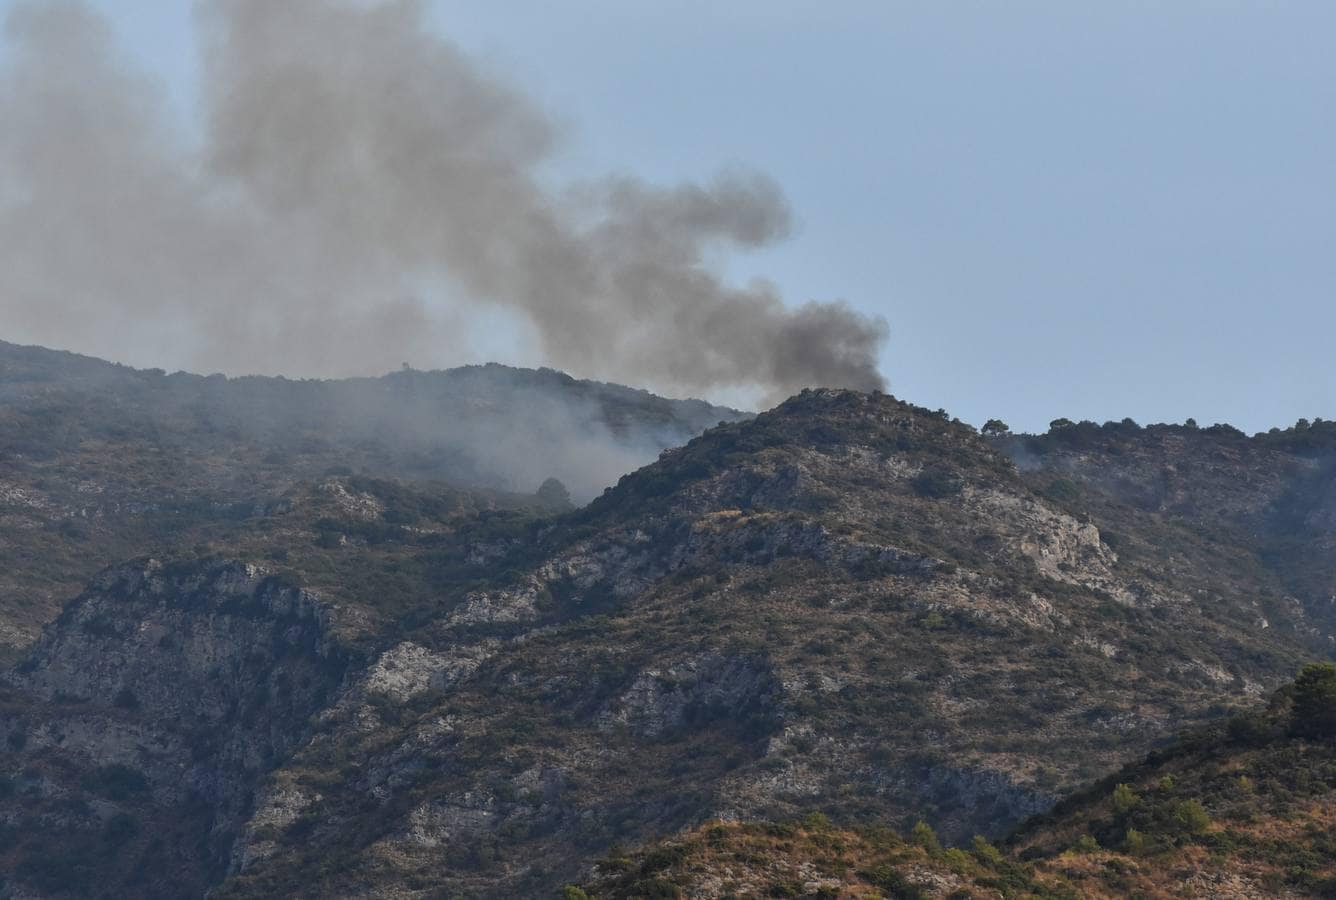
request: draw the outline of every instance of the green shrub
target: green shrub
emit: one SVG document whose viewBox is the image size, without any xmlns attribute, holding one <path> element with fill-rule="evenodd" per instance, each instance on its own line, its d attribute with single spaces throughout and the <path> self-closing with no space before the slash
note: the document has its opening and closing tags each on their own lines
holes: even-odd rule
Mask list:
<svg viewBox="0 0 1336 900">
<path fill-rule="evenodd" d="M 879 888 L 883 889 L 898 900 L 923 900 L 927 895 L 923 888 L 909 880 L 902 874 L 887 864 L 883 864 L 868 872 L 863 873 L 865 878 Z"/>
<path fill-rule="evenodd" d="M 1336 737 L 1336 663 L 1315 663 L 1304 667 L 1295 681 L 1292 720 L 1292 730 L 1298 735 L 1321 739 Z"/>
<path fill-rule="evenodd" d="M 682 846 L 664 847 L 656 849 L 647 854 L 641 864 L 640 871 L 641 875 L 650 875 L 670 868 L 682 862 L 687 857 L 687 848 Z"/>
<path fill-rule="evenodd" d="M 636 882 L 631 887 L 630 896 L 647 900 L 677 900 L 683 896 L 680 888 L 671 882 L 661 878 L 654 878 Z"/>
<path fill-rule="evenodd" d="M 822 832 L 831 830 L 832 825 L 831 821 L 825 814 L 818 812 L 813 812 L 804 817 L 802 824 L 809 831 Z"/>
<path fill-rule="evenodd" d="M 1083 492 L 1079 484 L 1067 478 L 1056 478 L 1048 484 L 1044 491 L 1045 495 L 1052 499 L 1060 501 L 1068 501 L 1078 499 Z"/>
<path fill-rule="evenodd" d="M 1186 800 L 1178 803 L 1173 807 L 1172 818 L 1179 827 L 1182 833 L 1189 835 L 1199 835 L 1209 829 L 1211 822 L 1209 815 L 1201 803 L 1195 800 Z"/>
<path fill-rule="evenodd" d="M 1111 799 L 1114 810 L 1120 815 L 1125 815 L 1138 804 L 1140 798 L 1127 784 L 1119 783 L 1113 791 Z"/>
<path fill-rule="evenodd" d="M 912 828 L 910 834 L 911 842 L 931 852 L 940 852 L 941 844 L 933 828 L 921 819 Z"/>
<path fill-rule="evenodd" d="M 1003 856 L 1000 850 L 990 843 L 987 839 L 980 835 L 976 835 L 973 839 L 972 846 L 973 853 L 979 861 L 992 866 L 1000 864 L 1003 860 Z"/>
</svg>

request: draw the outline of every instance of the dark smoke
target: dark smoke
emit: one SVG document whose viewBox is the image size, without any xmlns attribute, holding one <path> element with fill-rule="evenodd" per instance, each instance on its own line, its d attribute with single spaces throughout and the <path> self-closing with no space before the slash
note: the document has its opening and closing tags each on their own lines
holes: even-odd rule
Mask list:
<svg viewBox="0 0 1336 900">
<path fill-rule="evenodd" d="M 438 364 L 473 358 L 469 342 L 500 308 L 526 322 L 542 361 L 582 374 L 687 391 L 758 390 L 771 398 L 807 385 L 881 388 L 876 362 L 886 326 L 838 303 L 785 307 L 772 284 L 732 286 L 708 262 L 722 251 L 763 247 L 788 235 L 790 214 L 779 187 L 763 174 L 725 169 L 707 184 L 660 188 L 625 175 L 553 191 L 538 174 L 555 149 L 555 127 L 531 102 L 425 28 L 420 2 L 351 3 L 334 0 L 207 0 L 199 5 L 205 52 L 205 128 L 198 147 L 174 124 L 160 87 L 120 58 L 107 26 L 77 1 L 21 4 L 7 21 L 8 64 L 0 76 L 0 309 L 5 337 L 76 348 L 110 357 L 223 371 L 331 375 L 384 371 L 406 359 Z"/>
</svg>

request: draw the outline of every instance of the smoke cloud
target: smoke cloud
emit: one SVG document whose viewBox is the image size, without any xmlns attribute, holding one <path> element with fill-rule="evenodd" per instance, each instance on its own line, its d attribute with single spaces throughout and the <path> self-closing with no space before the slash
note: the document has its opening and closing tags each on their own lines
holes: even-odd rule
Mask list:
<svg viewBox="0 0 1336 900">
<path fill-rule="evenodd" d="M 204 128 L 198 141 L 175 122 L 160 85 L 121 58 L 108 26 L 78 1 L 21 4 L 6 21 L 7 52 L 0 76 L 0 313 L 6 338 L 71 347 L 117 359 L 222 371 L 332 376 L 383 371 L 407 359 L 436 365 L 471 360 L 471 343 L 496 313 L 522 321 L 540 361 L 584 375 L 694 392 L 752 390 L 771 398 L 811 385 L 881 388 L 875 361 L 887 327 L 837 302 L 788 307 L 770 283 L 730 285 L 710 260 L 782 240 L 790 230 L 790 212 L 777 184 L 757 172 L 728 168 L 706 183 L 659 187 L 624 174 L 554 189 L 540 174 L 558 146 L 555 126 L 532 102 L 425 27 L 421 2 L 354 3 L 346 0 L 206 0 L 199 5 L 204 51 Z"/>
</svg>

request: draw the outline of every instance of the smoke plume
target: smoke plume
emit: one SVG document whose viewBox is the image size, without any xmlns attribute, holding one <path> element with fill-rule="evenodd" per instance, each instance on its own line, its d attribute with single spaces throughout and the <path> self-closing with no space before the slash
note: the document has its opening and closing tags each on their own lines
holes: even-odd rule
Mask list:
<svg viewBox="0 0 1336 900">
<path fill-rule="evenodd" d="M 753 390 L 774 397 L 807 385 L 881 388 L 876 362 L 886 326 L 835 302 L 786 307 L 772 284 L 731 285 L 710 262 L 722 254 L 765 246 L 788 235 L 791 215 L 778 185 L 758 173 L 727 168 L 707 183 L 662 188 L 625 175 L 553 189 L 539 174 L 557 147 L 554 124 L 532 102 L 425 27 L 421 2 L 355 3 L 347 0 L 205 0 L 199 6 L 204 51 L 204 128 L 198 141 L 175 122 L 161 86 L 121 58 L 108 26 L 79 2 L 56 0 L 19 5 L 6 22 L 7 51 L 0 77 L 0 309 L 5 337 L 70 347 L 118 359 L 226 372 L 277 372 L 325 376 L 384 371 L 406 359 L 436 365 L 470 360 L 469 341 L 498 309 L 525 323 L 541 361 L 585 375 L 688 391 Z"/>
</svg>

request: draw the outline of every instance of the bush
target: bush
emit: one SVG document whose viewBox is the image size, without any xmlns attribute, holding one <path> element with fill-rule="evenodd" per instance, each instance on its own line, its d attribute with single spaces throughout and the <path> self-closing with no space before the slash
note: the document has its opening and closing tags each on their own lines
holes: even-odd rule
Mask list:
<svg viewBox="0 0 1336 900">
<path fill-rule="evenodd" d="M 1081 486 L 1070 479 L 1064 478 L 1056 478 L 1047 485 L 1043 492 L 1048 498 L 1060 501 L 1071 501 L 1080 498 L 1083 492 Z"/>
<path fill-rule="evenodd" d="M 1139 801 L 1139 797 L 1127 784 L 1119 783 L 1114 790 L 1111 798 L 1114 811 L 1120 815 L 1126 815 Z"/>
<path fill-rule="evenodd" d="M 640 869 L 641 875 L 647 876 L 670 868 L 682 862 L 687 857 L 687 848 L 683 846 L 658 848 L 648 853 L 643 860 Z"/>
<path fill-rule="evenodd" d="M 1197 800 L 1185 800 L 1175 805 L 1173 809 L 1172 818 L 1184 834 L 1191 835 L 1198 835 L 1203 833 L 1211 826 L 1211 820 L 1205 808 Z"/>
<path fill-rule="evenodd" d="M 637 881 L 631 888 L 631 896 L 648 900 L 677 900 L 682 897 L 682 891 L 678 886 L 669 881 L 659 878 Z"/>
<path fill-rule="evenodd" d="M 1336 663 L 1315 663 L 1304 667 L 1295 681 L 1292 720 L 1292 729 L 1297 735 L 1321 739 L 1336 737 Z"/>
<path fill-rule="evenodd" d="M 868 881 L 885 890 L 898 900 L 919 900 L 928 896 L 923 888 L 909 880 L 902 874 L 887 864 L 883 864 L 864 874 Z"/>
<path fill-rule="evenodd" d="M 912 828 L 910 834 L 911 842 L 931 852 L 939 852 L 941 848 L 940 842 L 933 828 L 925 822 L 920 820 Z"/>
<path fill-rule="evenodd" d="M 975 857 L 981 862 L 991 866 L 995 866 L 1003 862 L 1003 856 L 1000 850 L 981 835 L 977 835 L 973 838 L 972 847 Z"/>
<path fill-rule="evenodd" d="M 809 831 L 820 832 L 829 831 L 832 827 L 831 821 L 825 814 L 818 812 L 813 812 L 804 817 L 803 822 L 803 826 Z"/>
<path fill-rule="evenodd" d="M 1236 743 L 1248 746 L 1263 746 L 1276 739 L 1278 730 L 1273 719 L 1261 713 L 1251 712 L 1238 715 L 1229 720 L 1227 728 L 1229 738 Z"/>
</svg>

